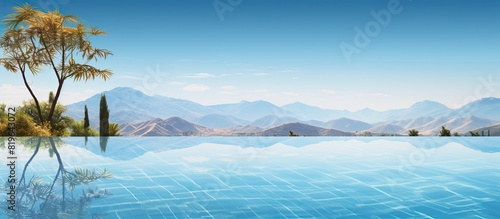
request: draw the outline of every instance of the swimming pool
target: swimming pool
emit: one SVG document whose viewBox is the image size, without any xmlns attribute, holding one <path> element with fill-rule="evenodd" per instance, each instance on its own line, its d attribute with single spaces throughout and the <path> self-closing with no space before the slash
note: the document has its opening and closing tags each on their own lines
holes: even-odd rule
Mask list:
<svg viewBox="0 0 500 219">
<path fill-rule="evenodd" d="M 379 138 L 299 137 L 295 138 L 283 137 L 118 137 L 106 139 L 89 138 L 87 142 L 82 138 L 52 139 L 60 156 L 60 164 L 48 138 L 23 139 L 26 146 L 17 145 L 17 177 L 20 178 L 25 166 L 25 187 L 20 186 L 17 192 L 17 213 L 28 215 L 49 215 L 61 218 L 76 218 L 78 214 L 85 218 L 433 218 L 500 218 L 500 138 L 475 138 L 455 137 L 451 138 L 423 137 L 406 138 L 398 137 Z M 85 184 L 79 177 L 85 173 L 87 178 L 98 178 Z M 8 163 L 6 148 L 2 148 L 2 163 Z M 28 185 L 33 176 L 37 176 L 38 187 Z M 39 139 L 41 145 L 30 163 L 26 165 L 36 149 Z M 113 177 L 97 177 L 106 169 Z M 1 172 L 8 175 L 8 167 L 2 164 Z M 8 185 L 6 178 L 2 177 L 2 185 Z M 28 201 L 30 195 L 38 197 Z M 6 210 L 0 214 L 11 214 Z M 59 172 L 62 163 L 63 170 Z"/>
</svg>

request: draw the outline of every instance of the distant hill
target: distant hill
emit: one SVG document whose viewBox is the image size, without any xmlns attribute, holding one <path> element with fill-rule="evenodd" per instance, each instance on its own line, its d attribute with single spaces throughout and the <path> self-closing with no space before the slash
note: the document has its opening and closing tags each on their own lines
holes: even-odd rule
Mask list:
<svg viewBox="0 0 500 219">
<path fill-rule="evenodd" d="M 280 117 L 287 116 L 292 117 L 296 117 L 298 116 L 277 106 L 271 103 L 264 101 L 261 100 L 252 102 L 246 101 L 242 101 L 238 103 L 232 104 L 225 104 L 215 105 L 211 106 L 212 109 L 217 110 L 220 114 L 231 115 L 241 119 L 246 120 L 253 121 L 268 115 L 274 115 Z"/>
<path fill-rule="evenodd" d="M 345 132 L 333 129 L 327 129 L 319 127 L 309 125 L 301 123 L 288 123 L 283 125 L 281 125 L 264 131 L 258 134 L 264 136 L 288 136 L 290 131 L 301 136 L 351 136 L 353 133 Z"/>
<path fill-rule="evenodd" d="M 481 127 L 490 126 L 497 123 L 496 121 L 470 116 L 471 117 L 460 118 L 456 118 L 440 117 L 436 118 L 426 117 L 422 117 L 415 119 L 411 120 L 391 121 L 382 125 L 392 125 L 397 126 L 403 128 L 402 132 L 396 134 L 407 134 L 407 130 L 414 129 L 419 130 L 420 134 L 425 135 L 438 135 L 442 125 L 453 132 L 457 132 L 463 134 Z"/>
<path fill-rule="evenodd" d="M 247 126 L 239 126 L 227 128 L 222 130 L 217 130 L 219 131 L 217 132 L 224 133 L 227 135 L 237 135 L 235 136 L 242 135 L 254 135 L 263 131 L 265 129 L 263 129 L 259 127 L 250 125 L 245 125 Z"/>
<path fill-rule="evenodd" d="M 240 119 L 230 115 L 212 114 L 210 114 L 193 120 L 194 123 L 211 128 L 226 128 L 244 125 L 248 124 L 251 122 L 244 120 Z"/>
<path fill-rule="evenodd" d="M 297 115 L 306 120 L 313 120 L 326 121 L 341 118 L 347 116 L 351 114 L 352 113 L 346 110 L 340 110 L 324 109 L 314 106 L 312 106 L 298 102 L 294 102 L 296 103 L 293 103 L 282 106 L 282 108 Z"/>
<path fill-rule="evenodd" d="M 490 134 L 490 136 L 500 136 L 500 124 L 496 124 L 496 125 L 485 127 L 473 130 L 473 132 L 478 132 L 476 133 L 482 134 L 484 131 L 484 135 L 488 135 L 488 130 Z"/>
<path fill-rule="evenodd" d="M 449 121 L 449 119 L 445 117 L 434 118 L 430 117 L 418 117 L 420 118 L 395 121 L 388 122 L 380 124 L 378 125 L 392 125 L 396 126 L 401 127 L 404 129 L 404 133 L 397 133 L 400 134 L 407 134 L 408 129 L 409 130 L 414 129 L 418 130 L 420 134 L 425 135 L 435 135 L 434 130 L 440 129 L 445 123 Z"/>
<path fill-rule="evenodd" d="M 408 131 L 402 127 L 395 125 L 390 124 L 386 124 L 384 125 L 380 125 L 364 131 L 367 132 L 374 133 L 387 134 L 403 134 Z"/>
<path fill-rule="evenodd" d="M 189 122 L 178 117 L 172 117 L 164 120 L 159 118 L 143 122 L 132 124 L 125 125 L 120 131 L 123 135 L 132 136 L 179 136 L 202 135 L 209 135 L 215 132 L 210 129 L 203 126 L 197 125 Z"/>
<path fill-rule="evenodd" d="M 448 127 L 453 131 L 451 132 L 466 133 L 475 129 L 487 126 L 490 126 L 497 123 L 496 121 L 486 119 L 482 119 L 477 117 L 471 116 L 464 118 L 455 118 L 451 119 L 446 123 L 442 126 Z"/>
<path fill-rule="evenodd" d="M 467 117 L 471 116 L 488 119 L 493 120 L 500 121 L 500 115 L 499 111 L 500 107 L 500 98 L 495 98 L 491 97 L 489 98 L 485 98 L 469 103 L 458 109 L 448 114 L 449 117 Z"/>
<path fill-rule="evenodd" d="M 416 128 L 420 128 L 428 124 L 437 123 L 435 122 L 436 120 L 436 118 L 430 117 L 417 117 L 419 118 L 406 120 L 402 120 L 395 122 L 390 123 L 396 125 L 403 127 L 404 127 L 407 129 L 412 128 L 410 129 Z M 437 119 L 439 121 L 440 121 L 438 125 L 445 121 L 447 119 L 443 117 L 440 118 Z M 432 125 L 428 125 L 431 127 L 436 126 L 436 124 Z M 423 128 L 426 129 L 428 128 Z"/>
<path fill-rule="evenodd" d="M 250 125 L 259 127 L 264 128 L 269 128 L 281 125 L 288 123 L 295 122 L 299 122 L 300 120 L 296 118 L 292 117 L 280 117 L 273 115 L 269 115 L 258 119 L 251 123 L 250 124 Z"/>
<path fill-rule="evenodd" d="M 390 110 L 385 112 L 386 114 L 386 120 L 396 120 L 413 119 L 421 117 L 439 117 L 451 112 L 452 110 L 440 103 L 433 101 L 426 100 L 424 101 L 418 102 L 406 109 Z"/>
<path fill-rule="evenodd" d="M 345 117 L 350 118 L 356 120 L 363 121 L 369 123 L 374 123 L 384 121 L 388 120 L 387 119 L 387 113 L 379 111 L 374 110 L 369 108 L 364 108 L 364 109 L 353 112 L 343 117 Z"/>
<path fill-rule="evenodd" d="M 341 118 L 339 119 L 338 119 L 326 122 L 323 127 L 328 128 L 335 129 L 348 132 L 355 132 L 364 130 L 369 129 L 373 127 L 372 125 L 361 121 L 349 119 L 350 118 Z"/>
</svg>

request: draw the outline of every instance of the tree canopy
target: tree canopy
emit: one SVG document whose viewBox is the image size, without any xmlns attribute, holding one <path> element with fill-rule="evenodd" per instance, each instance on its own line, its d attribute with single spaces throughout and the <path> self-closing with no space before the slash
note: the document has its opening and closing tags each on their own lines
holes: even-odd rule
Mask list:
<svg viewBox="0 0 500 219">
<path fill-rule="evenodd" d="M 413 130 L 409 130 L 408 133 L 409 136 L 419 136 L 419 131 L 415 129 L 411 129 Z"/>
<path fill-rule="evenodd" d="M 100 103 L 99 118 L 100 122 L 99 131 L 100 129 L 99 134 L 101 136 L 109 136 L 109 109 L 107 103 L 106 97 L 103 93 L 103 95 L 101 95 Z"/>
<path fill-rule="evenodd" d="M 440 135 L 438 135 L 444 137 L 447 136 L 451 136 L 451 131 L 447 129 L 443 126 L 440 132 Z"/>
<path fill-rule="evenodd" d="M 100 78 L 107 81 L 112 75 L 112 71 L 108 69 L 99 69 L 90 64 L 100 59 L 104 59 L 113 54 L 108 50 L 93 47 L 90 37 L 107 34 L 105 32 L 96 28 L 83 25 L 75 15 L 64 15 L 58 10 L 46 12 L 37 9 L 27 3 L 21 6 L 13 7 L 14 13 L 10 14 L 2 21 L 6 29 L 0 40 L 0 46 L 5 54 L 0 59 L 0 64 L 9 71 L 21 74 L 24 84 L 33 99 L 38 119 L 43 124 L 50 120 L 54 117 L 57 105 L 64 83 L 69 79 L 76 81 L 84 81 Z M 57 88 L 49 107 L 47 115 L 42 114 L 42 107 L 39 101 L 27 79 L 27 74 L 37 75 L 47 69 L 53 72 L 57 81 Z"/>
</svg>

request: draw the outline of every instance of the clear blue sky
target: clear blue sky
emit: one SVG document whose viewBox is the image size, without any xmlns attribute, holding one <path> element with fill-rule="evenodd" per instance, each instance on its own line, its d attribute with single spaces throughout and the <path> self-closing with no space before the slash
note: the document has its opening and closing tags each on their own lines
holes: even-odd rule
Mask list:
<svg viewBox="0 0 500 219">
<path fill-rule="evenodd" d="M 220 6 L 231 10 L 219 14 L 212 0 L 120 1 L 35 0 L 27 2 L 42 9 L 59 8 L 62 12 L 77 15 L 87 24 L 108 31 L 108 36 L 93 39 L 97 46 L 111 50 L 115 55 L 97 65 L 114 70 L 115 76 L 109 81 L 67 82 L 61 101 L 66 104 L 82 100 L 94 94 L 120 86 L 129 86 L 153 94 L 186 99 L 206 104 L 214 104 L 263 99 L 279 105 L 298 101 L 326 108 L 357 110 L 367 107 L 380 110 L 407 107 L 417 101 L 436 100 L 450 107 L 458 107 L 469 101 L 486 96 L 500 97 L 500 1 L 496 0 L 318 0 L 244 0 L 233 6 L 227 0 L 218 0 Z M 0 72 L 1 102 L 16 104 L 28 97 L 20 76 L 7 72 L 2 68 Z M 56 89 L 53 72 L 48 71 L 30 80 L 40 93 Z M 0 0 L 0 14 L 4 17 L 17 2 Z M 369 42 L 362 43 L 355 28 L 368 35 Z M 345 55 L 345 44 L 357 49 L 356 53 Z M 381 16 L 382 23 L 372 15 L 372 11 L 392 17 Z M 490 78 L 495 86 L 483 86 Z M 56 4 L 43 6 L 43 1 Z"/>
</svg>

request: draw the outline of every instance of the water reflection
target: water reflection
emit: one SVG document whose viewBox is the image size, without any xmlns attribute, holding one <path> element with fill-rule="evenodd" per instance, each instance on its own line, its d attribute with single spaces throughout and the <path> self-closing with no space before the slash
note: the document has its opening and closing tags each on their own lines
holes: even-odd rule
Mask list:
<svg viewBox="0 0 500 219">
<path fill-rule="evenodd" d="M 95 187 L 90 187 L 90 183 L 100 179 L 108 179 L 112 177 L 111 172 L 105 169 L 101 171 L 79 167 L 73 168 L 72 170 L 65 168 L 63 160 L 64 156 L 59 153 L 58 148 L 63 145 L 63 141 L 59 138 L 54 138 L 35 137 L 31 138 L 20 138 L 19 145 L 24 144 L 25 148 L 35 150 L 24 166 L 22 173 L 16 186 L 16 195 L 15 211 L 9 210 L 6 206 L 6 213 L 11 218 L 82 218 L 88 215 L 89 208 L 93 200 L 109 196 L 110 192 L 105 189 L 99 189 Z M 48 151 L 50 157 L 56 156 L 58 167 L 52 180 L 46 181 L 47 176 L 27 175 L 27 171 L 33 161 L 39 153 L 44 151 Z M 90 218 L 100 218 L 100 214 L 92 213 Z"/>
<path fill-rule="evenodd" d="M 202 144 L 214 144 L 238 146 L 244 148 L 265 148 L 277 145 L 284 145 L 299 148 L 322 143 L 344 143 L 348 148 L 351 142 L 361 142 L 369 144 L 373 142 L 384 141 L 389 145 L 393 142 L 399 142 L 409 144 L 415 148 L 422 149 L 430 149 L 439 148 L 452 143 L 459 144 L 476 151 L 488 153 L 495 153 L 500 152 L 499 138 L 493 137 L 387 137 L 301 137 L 297 138 L 281 137 L 139 137 L 113 137 L 111 138 L 89 138 L 88 144 L 84 144 L 83 138 L 67 138 L 63 139 L 65 143 L 83 148 L 105 157 L 110 157 L 116 160 L 129 160 L 143 155 L 148 152 L 156 152 L 180 149 L 193 147 Z"/>
<path fill-rule="evenodd" d="M 110 137 L 105 136 L 107 137 L 99 137 L 99 142 L 100 148 L 102 153 L 105 153 L 106 151 L 107 146 L 109 138 Z"/>
</svg>

